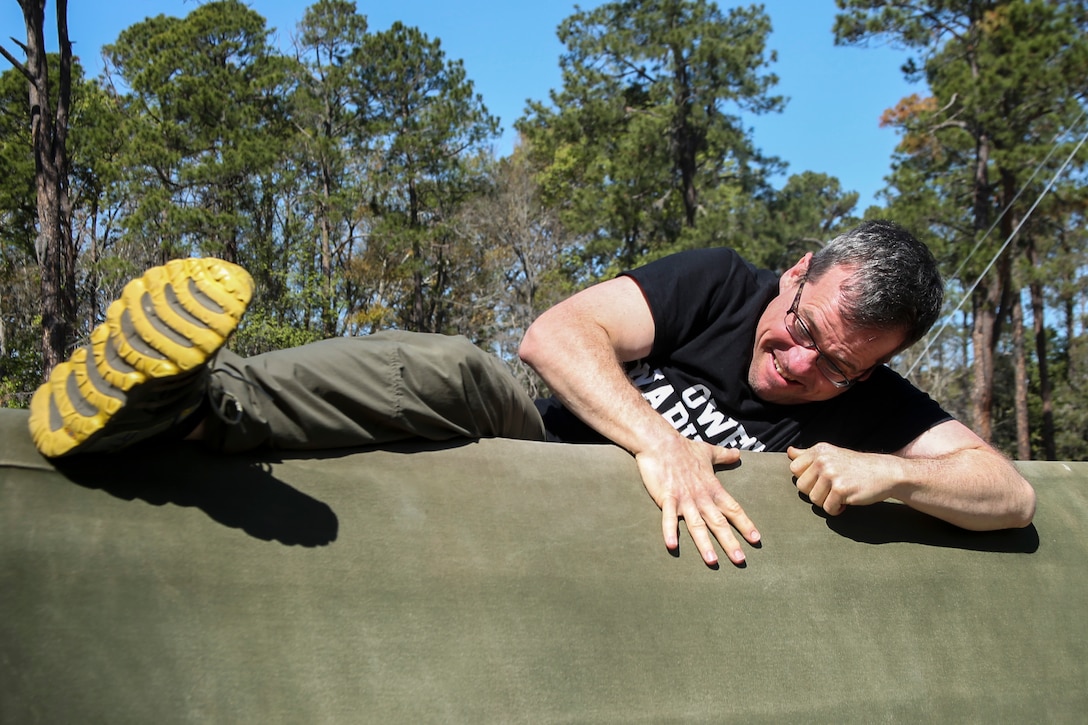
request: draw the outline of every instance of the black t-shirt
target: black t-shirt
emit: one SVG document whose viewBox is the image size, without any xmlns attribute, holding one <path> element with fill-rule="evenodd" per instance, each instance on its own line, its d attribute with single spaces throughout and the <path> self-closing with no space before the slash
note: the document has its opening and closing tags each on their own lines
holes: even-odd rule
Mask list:
<svg viewBox="0 0 1088 725">
<path fill-rule="evenodd" d="M 650 357 L 627 365 L 628 375 L 649 403 L 685 436 L 724 446 L 756 451 L 783 451 L 790 445 L 805 447 L 822 441 L 859 451 L 888 452 L 899 450 L 934 425 L 952 419 L 936 402 L 884 365 L 876 369 L 870 377 L 829 401 L 791 405 L 768 404 L 755 396 L 747 381 L 758 319 L 778 291 L 778 277 L 772 272 L 755 268 L 730 249 L 718 248 L 682 252 L 625 273 L 640 285 L 655 321 L 656 335 Z M 598 442 L 604 439 L 553 399 L 537 401 L 551 439 L 570 442 Z"/>
</svg>

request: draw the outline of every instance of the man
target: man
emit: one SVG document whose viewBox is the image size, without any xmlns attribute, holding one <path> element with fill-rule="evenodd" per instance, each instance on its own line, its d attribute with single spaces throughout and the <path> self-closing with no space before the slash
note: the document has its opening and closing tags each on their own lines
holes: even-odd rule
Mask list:
<svg viewBox="0 0 1088 725">
<path fill-rule="evenodd" d="M 633 453 L 647 490 L 661 509 L 665 546 L 675 550 L 680 517 L 708 566 L 716 563 L 715 538 L 735 565 L 746 559 L 733 530 L 755 545 L 761 536 L 741 507 L 720 485 L 713 467 L 739 461 L 739 449 L 788 451 L 799 490 L 829 514 L 891 498 L 967 529 L 994 529 L 1028 525 L 1034 513 L 1034 492 L 1008 461 L 883 364 L 919 339 L 938 317 L 942 284 L 930 251 L 896 225 L 870 221 L 804 257 L 781 277 L 756 269 L 726 248 L 677 254 L 581 292 L 543 314 L 529 329 L 519 352 L 557 395 L 535 407 L 498 361 L 460 338 L 399 332 L 332 340 L 246 359 L 220 348 L 239 320 L 253 290 L 245 271 L 217 260 L 177 260 L 130 283 L 88 343 L 57 369 L 32 400 L 30 427 L 39 449 L 47 456 L 114 450 L 163 432 L 200 439 L 225 451 L 266 446 L 301 449 L 373 444 L 406 438 L 507 437 L 577 441 L 609 439 Z"/>
<path fill-rule="evenodd" d="M 550 431 L 574 426 L 561 420 L 566 409 L 635 455 L 647 490 L 661 508 L 665 545 L 677 547 L 677 519 L 681 516 L 707 564 L 718 561 L 710 537 L 715 537 L 735 564 L 745 561 L 733 529 L 754 545 L 761 537 L 749 518 L 713 475 L 713 465 L 737 462 L 739 448 L 788 451 L 799 490 L 833 516 L 849 505 L 863 505 L 892 498 L 967 529 L 990 529 L 1026 526 L 1034 514 L 1034 492 L 1007 460 L 882 364 L 921 337 L 939 315 L 943 287 L 931 253 L 908 233 L 888 222 L 869 222 L 835 239 L 816 255 L 808 254 L 778 279 L 754 269 L 729 250 L 700 250 L 655 263 L 582 292 L 543 314 L 528 331 L 521 352 L 561 400 L 564 408 L 544 411 Z M 717 425 L 729 449 L 694 440 Z M 635 389 L 619 364 L 648 359 L 652 365 L 636 366 Z"/>
</svg>

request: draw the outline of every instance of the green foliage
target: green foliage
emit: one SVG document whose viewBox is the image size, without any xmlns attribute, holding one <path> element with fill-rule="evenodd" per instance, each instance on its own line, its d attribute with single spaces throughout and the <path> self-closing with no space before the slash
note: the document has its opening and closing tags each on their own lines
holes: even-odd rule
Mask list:
<svg viewBox="0 0 1088 725">
<path fill-rule="evenodd" d="M 127 218 L 129 232 L 160 240 L 165 257 L 194 251 L 239 260 L 243 238 L 255 236 L 254 202 L 260 177 L 278 162 L 283 144 L 276 141 L 289 132 L 284 102 L 289 61 L 271 50 L 264 19 L 237 0 L 224 0 L 202 4 L 183 19 L 158 16 L 128 28 L 104 52 L 132 93 L 127 103 L 131 143 L 125 161 L 138 205 Z"/>
<path fill-rule="evenodd" d="M 560 25 L 562 85 L 517 122 L 523 141 L 510 158 L 494 159 L 487 150 L 498 128 L 459 61 L 447 58 L 438 39 L 400 23 L 374 34 L 351 0 L 319 0 L 303 11 L 289 55 L 272 46 L 264 18 L 240 0 L 195 3 L 186 17 L 157 16 L 131 26 L 106 48 L 107 75 L 89 82 L 74 68 L 69 185 L 79 260 L 80 309 L 72 327 L 85 336 L 126 282 L 150 265 L 194 253 L 225 256 L 245 264 L 257 281 L 256 299 L 230 346 L 246 355 L 343 334 L 363 334 L 386 327 L 462 333 L 508 360 L 533 394 L 546 392 L 515 358 L 520 334 L 540 311 L 591 282 L 680 249 L 730 245 L 761 266 L 782 270 L 856 221 L 857 196 L 825 174 L 802 169 L 776 190 L 769 184 L 786 166 L 756 149 L 738 114 L 778 112 L 769 21 L 760 5 L 723 10 L 707 0 L 618 0 L 575 12 Z M 837 0 L 836 40 L 843 43 L 892 42 L 914 53 L 903 70 L 927 88 L 885 112 L 884 122 L 901 133 L 883 208 L 866 209 L 865 217 L 891 217 L 913 229 L 934 249 L 952 279 L 949 302 L 958 302 L 1076 142 L 1088 65 L 1085 3 L 1035 0 Z M 991 311 L 993 442 L 1008 451 L 1016 451 L 1014 379 L 1007 304 L 1018 293 L 1045 321 L 1038 346 L 1027 329 L 1030 437 L 1035 456 L 1088 457 L 1088 355 L 1083 320 L 1088 194 L 1082 149 L 1066 176 L 1038 206 L 1001 263 L 955 318 L 914 375 L 954 413 L 971 418 L 979 395 L 971 374 L 981 321 Z M 0 405 L 25 405 L 41 371 L 35 204 L 24 77 L 11 70 L 0 75 Z"/>
<path fill-rule="evenodd" d="M 476 156 L 498 133 L 498 119 L 490 116 L 459 61 L 447 61 L 437 39 L 433 41 L 417 29 L 394 23 L 389 30 L 368 36 L 353 58 L 359 92 L 354 100 L 375 157 L 371 177 L 377 183 L 368 204 L 377 219 L 370 229 L 368 248 L 371 268 L 387 269 L 392 305 L 401 328 L 445 333 L 459 328 L 454 318 L 461 316 L 455 305 L 470 302 L 463 285 L 471 286 L 481 251 L 463 243 L 451 226 L 458 208 L 486 188 L 486 178 Z"/>
<path fill-rule="evenodd" d="M 258 308 L 247 313 L 242 324 L 231 339 L 229 345 L 231 349 L 240 355 L 247 357 L 275 350 L 298 346 L 317 341 L 325 337 L 318 331 L 305 329 L 290 321 L 275 319 L 265 311 Z"/>
<path fill-rule="evenodd" d="M 34 390 L 41 381 L 42 360 L 41 355 L 41 319 L 36 302 L 40 283 L 35 267 L 5 256 L 0 265 L 0 355 L 0 407 L 24 408 L 29 405 L 30 391 Z"/>
<path fill-rule="evenodd" d="M 930 97 L 911 96 L 885 113 L 884 121 L 900 130 L 902 137 L 893 165 L 889 195 L 891 214 L 926 237 L 959 290 L 970 290 L 972 390 L 971 421 L 984 437 L 1007 441 L 1011 409 L 1025 410 L 1028 400 L 1016 400 L 1002 386 L 1011 384 L 998 368 L 1008 350 L 1002 335 L 1011 332 L 1011 301 L 1027 287 L 1035 300 L 1041 297 L 1041 279 L 1062 280 L 1067 287 L 1083 275 L 1083 257 L 1068 256 L 1069 249 L 1053 243 L 1060 230 L 1074 228 L 1083 218 L 1082 180 L 1064 180 L 1030 212 L 1081 132 L 1077 128 L 1084 109 L 1084 76 L 1088 66 L 1088 9 L 1084 2 L 1045 2 L 1041 0 L 962 0 L 924 3 L 866 0 L 836 0 L 841 12 L 834 27 L 838 42 L 860 43 L 870 39 L 889 39 L 917 52 L 904 71 L 929 85 Z M 1036 363 L 1045 379 L 1047 358 L 1045 337 L 1037 348 Z M 1083 174 L 1087 154 L 1074 160 L 1074 173 Z M 1036 389 L 1051 405 L 1050 387 Z M 1081 212 L 1071 211 L 1073 198 L 1081 199 Z M 1029 431 L 1017 430 L 1013 433 L 1026 443 Z M 1002 246 L 1011 239 L 1013 243 L 999 255 Z"/>
<path fill-rule="evenodd" d="M 775 55 L 765 47 L 771 24 L 761 8 L 735 8 L 724 14 L 716 5 L 699 0 L 658 0 L 643 2 L 614 2 L 572 15 L 559 27 L 559 37 L 567 49 L 561 58 L 563 89 L 552 93 L 550 108 L 537 101 L 517 127 L 530 140 L 548 202 L 562 209 L 564 224 L 587 239 L 585 258 L 600 277 L 659 254 L 685 247 L 737 242 L 731 230 L 743 228 L 748 199 L 767 191 L 766 173 L 777 170 L 776 160 L 763 158 L 753 146 L 736 113 L 737 109 L 758 113 L 780 110 L 783 100 L 769 92 L 778 79 L 766 70 Z"/>
<path fill-rule="evenodd" d="M 34 188 L 34 162 L 27 105 L 27 80 L 21 73 L 11 68 L 0 75 L 0 241 L 6 254 L 17 253 L 29 259 L 33 259 L 36 234 L 36 200 Z"/>
<path fill-rule="evenodd" d="M 343 276 L 344 258 L 349 256 L 356 223 L 354 216 L 366 189 L 365 156 L 367 151 L 354 142 L 365 137 L 353 98 L 360 94 L 352 65 L 353 53 L 363 45 L 367 26 L 366 18 L 358 14 L 354 3 L 341 0 L 321 0 L 306 11 L 300 24 L 296 49 L 301 63 L 296 70 L 292 117 L 299 132 L 296 137 L 296 161 L 292 175 L 298 197 L 313 213 L 294 218 L 289 237 L 305 247 L 307 236 L 314 241 L 308 252 L 299 254 L 299 281 L 313 300 L 319 326 L 328 337 L 341 332 L 340 319 L 349 304 L 346 298 L 352 296 Z"/>
</svg>

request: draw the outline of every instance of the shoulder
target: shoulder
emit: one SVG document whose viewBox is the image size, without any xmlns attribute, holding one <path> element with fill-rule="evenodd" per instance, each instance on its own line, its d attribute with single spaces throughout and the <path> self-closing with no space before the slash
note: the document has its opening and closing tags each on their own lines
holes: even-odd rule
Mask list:
<svg viewBox="0 0 1088 725">
<path fill-rule="evenodd" d="M 717 247 L 688 250 L 674 253 L 649 262 L 639 267 L 623 272 L 623 274 L 637 279 L 655 276 L 681 273 L 694 274 L 726 275 L 739 273 L 755 275 L 758 271 L 756 267 L 750 263 L 734 250 L 726 247 Z"/>
<path fill-rule="evenodd" d="M 813 425 L 806 433 L 810 443 L 822 440 L 858 451 L 889 453 L 899 451 L 928 431 L 954 418 L 926 393 L 887 366 L 879 366 L 869 377 L 842 395 L 819 405 L 823 409 L 813 419 Z"/>
<path fill-rule="evenodd" d="M 761 289 L 776 287 L 778 277 L 774 272 L 757 268 L 733 249 L 722 247 L 682 251 L 672 254 L 623 273 L 636 281 L 653 304 L 657 300 L 665 301 L 676 296 L 687 299 L 700 298 L 712 299 L 717 293 L 728 297 L 741 296 L 756 296 Z"/>
<path fill-rule="evenodd" d="M 760 270 L 745 260 L 734 250 L 720 247 L 686 251 L 667 256 L 624 274 L 638 285 L 653 318 L 655 329 L 654 354 L 678 358 L 686 346 L 691 345 L 691 354 L 698 356 L 718 356 L 723 348 L 750 351 L 756 323 L 763 309 L 777 291 L 777 278 L 773 272 Z"/>
<path fill-rule="evenodd" d="M 926 429 L 951 418 L 928 393 L 920 389 L 901 375 L 886 365 L 877 367 L 867 379 L 860 383 L 843 398 L 857 407 L 870 409 L 889 417 L 926 418 Z"/>
<path fill-rule="evenodd" d="M 990 447 L 976 434 L 961 422 L 951 418 L 923 432 L 896 453 L 907 458 L 938 458 L 964 450 L 973 449 L 989 451 Z"/>
</svg>

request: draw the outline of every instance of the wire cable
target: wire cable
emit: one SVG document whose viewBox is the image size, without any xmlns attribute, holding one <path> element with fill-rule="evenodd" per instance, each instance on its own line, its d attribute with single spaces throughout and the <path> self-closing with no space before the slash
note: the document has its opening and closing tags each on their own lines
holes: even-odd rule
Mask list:
<svg viewBox="0 0 1088 725">
<path fill-rule="evenodd" d="M 1038 196 L 1034 202 L 981 273 L 966 291 L 960 301 L 947 316 L 945 321 L 937 331 L 931 336 L 922 352 L 906 372 L 905 377 L 909 377 L 922 360 L 926 357 L 933 345 L 950 323 L 951 319 L 973 292 L 1010 244 L 1024 224 L 1064 172 L 1070 163 L 1088 139 L 1088 131 L 1085 131 L 1080 140 Z"/>
</svg>

